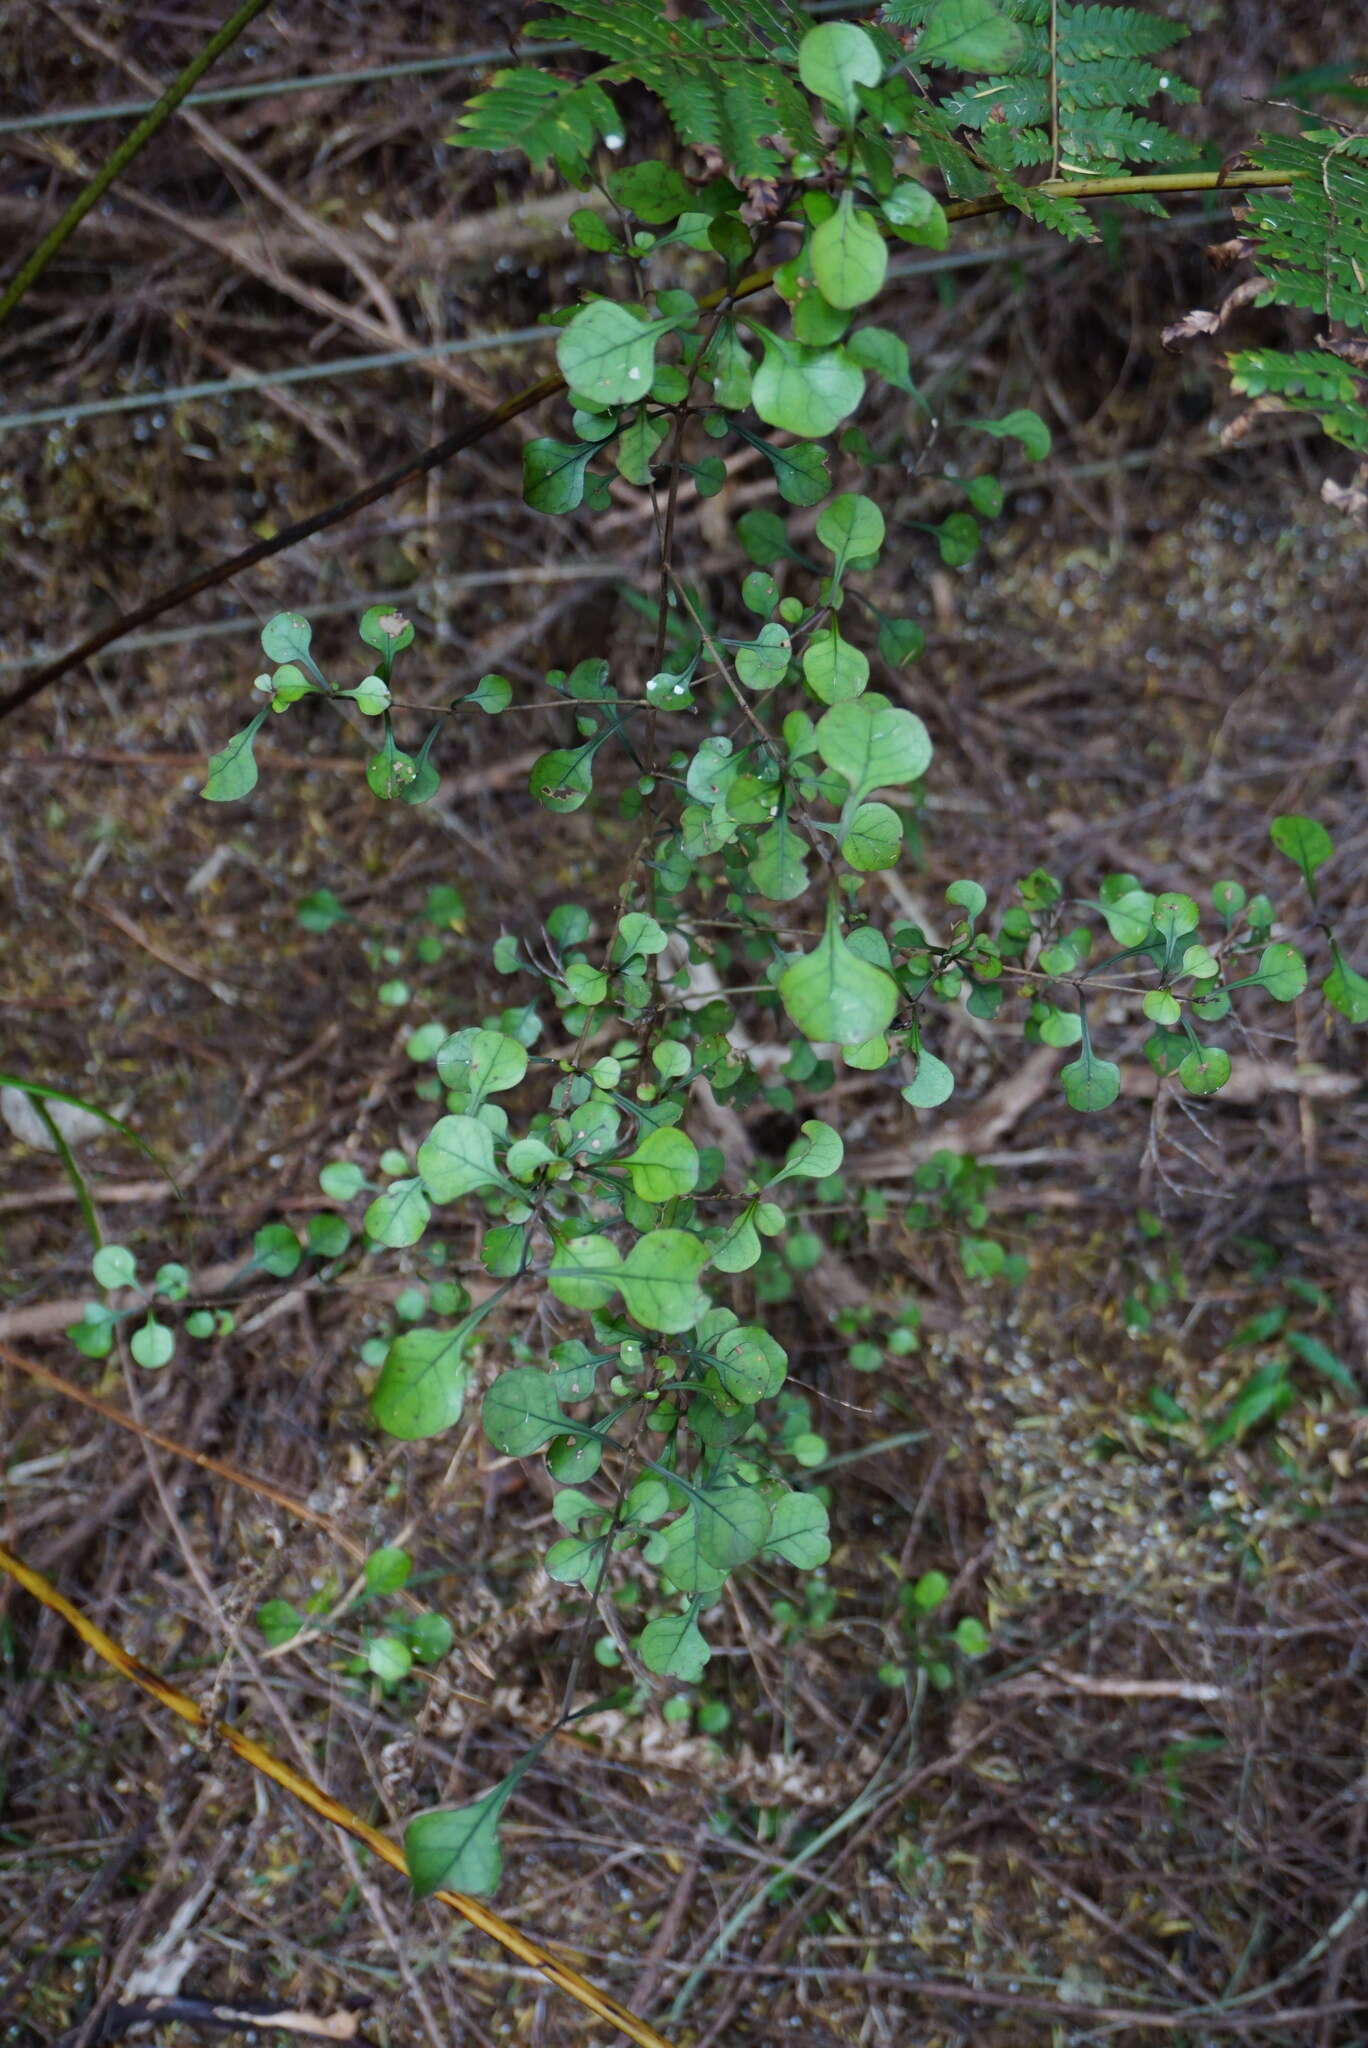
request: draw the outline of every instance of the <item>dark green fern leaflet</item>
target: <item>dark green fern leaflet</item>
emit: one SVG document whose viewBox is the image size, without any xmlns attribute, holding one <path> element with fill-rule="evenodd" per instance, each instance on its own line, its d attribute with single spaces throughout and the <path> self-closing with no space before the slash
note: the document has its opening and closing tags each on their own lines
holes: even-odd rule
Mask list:
<svg viewBox="0 0 1368 2048">
<path fill-rule="evenodd" d="M 620 133 L 619 117 L 611 100 L 596 82 L 568 82 L 536 69 L 520 69 L 495 72 L 489 86 L 462 109 L 459 131 L 448 138 L 452 144 L 496 152 L 516 148 L 524 152 L 535 166 L 553 158 L 563 176 L 573 183 L 582 181 L 597 140 L 607 140 Z"/>
<path fill-rule="evenodd" d="M 1002 182 L 1003 195 L 1018 204 L 1010 172 L 1050 161 L 1055 147 L 1051 112 L 1056 118 L 1060 173 L 1093 176 L 1121 163 L 1156 166 L 1191 158 L 1192 145 L 1140 111 L 1160 92 L 1181 103 L 1199 97 L 1187 83 L 1150 60 L 1187 34 L 1185 27 L 1130 7 L 1103 5 L 1076 6 L 1059 0 L 1056 26 L 1055 109 L 1052 105 L 1049 0 L 1002 0 L 998 11 L 1016 27 L 1008 57 L 986 76 L 942 99 L 941 110 L 956 124 L 977 132 L 979 150 L 994 171 L 1009 174 Z M 940 11 L 921 0 L 890 0 L 884 19 L 902 26 L 925 26 Z M 1073 208 L 1067 223 L 1048 221 L 1070 233 L 1079 232 Z"/>
<path fill-rule="evenodd" d="M 1310 130 L 1295 138 L 1266 138 L 1251 155 L 1257 169 L 1297 173 L 1289 187 L 1257 195 L 1245 228 L 1258 247 L 1257 266 L 1269 286 L 1264 301 L 1299 307 L 1356 328 L 1368 328 L 1368 135 L 1346 136 L 1331 130 Z"/>
<path fill-rule="evenodd" d="M 791 62 L 804 22 L 779 0 L 723 0 L 713 21 L 671 18 L 657 0 L 567 0 L 529 28 L 531 33 L 571 40 L 608 63 L 583 85 L 568 84 L 529 70 L 501 72 L 463 112 L 454 144 L 491 150 L 521 149 L 538 162 L 552 155 L 567 178 L 584 183 L 594 142 L 622 130 L 603 87 L 634 80 L 659 95 L 681 142 L 718 153 L 733 176 L 744 181 L 772 176 L 783 162 L 769 138 L 783 133 L 795 148 L 818 148 L 808 103 L 782 64 Z"/>
<path fill-rule="evenodd" d="M 1264 138 L 1250 156 L 1258 169 L 1293 173 L 1289 186 L 1253 195 L 1244 229 L 1256 247 L 1255 263 L 1266 287 L 1261 302 L 1293 307 L 1357 329 L 1368 328 L 1368 136 L 1316 128 L 1296 137 Z M 1368 364 L 1364 344 L 1326 340 L 1320 350 L 1260 348 L 1237 352 L 1228 358 L 1235 389 L 1253 400 L 1312 415 L 1329 438 L 1368 455 Z"/>
<path fill-rule="evenodd" d="M 1368 380 L 1368 369 L 1356 369 L 1333 354 L 1312 350 L 1281 351 L 1273 349 L 1254 349 L 1233 353 L 1228 359 L 1234 389 L 1253 400 L 1274 399 L 1282 409 L 1312 414 L 1327 436 L 1368 456 L 1368 406 L 1361 395 Z"/>
</svg>

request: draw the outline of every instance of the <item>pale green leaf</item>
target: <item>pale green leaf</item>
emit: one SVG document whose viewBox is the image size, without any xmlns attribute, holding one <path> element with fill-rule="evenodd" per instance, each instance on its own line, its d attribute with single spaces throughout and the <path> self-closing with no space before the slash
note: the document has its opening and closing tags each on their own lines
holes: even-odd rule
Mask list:
<svg viewBox="0 0 1368 2048">
<path fill-rule="evenodd" d="M 636 1241 L 619 1268 L 618 1283 L 629 1314 L 647 1328 L 669 1333 L 680 1333 L 691 1329 L 708 1307 L 707 1297 L 698 1284 L 698 1277 L 708 1260 L 707 1246 L 691 1233 L 676 1228 L 650 1231 Z"/>
<path fill-rule="evenodd" d="M 417 1441 L 440 1434 L 461 1419 L 470 1372 L 462 1354 L 466 1331 L 425 1327 L 406 1330 L 391 1343 L 379 1378 L 369 1400 L 377 1422 L 391 1436 L 407 1441 Z"/>
<path fill-rule="evenodd" d="M 497 1183 L 500 1177 L 495 1163 L 492 1132 L 487 1124 L 467 1114 L 441 1118 L 419 1151 L 416 1164 L 426 1190 L 434 1201 L 444 1203 Z"/>
<path fill-rule="evenodd" d="M 842 932 L 835 898 L 830 899 L 825 931 L 817 946 L 784 971 L 778 990 L 789 1017 L 808 1039 L 818 1043 L 859 1044 L 885 1031 L 898 1006 L 898 988 L 891 976 L 853 952 Z"/>
<path fill-rule="evenodd" d="M 888 265 L 888 248 L 872 214 L 854 206 L 852 193 L 844 193 L 836 212 L 812 231 L 810 250 L 814 278 L 825 300 L 836 309 L 848 310 L 876 298 L 883 287 Z"/>
</svg>

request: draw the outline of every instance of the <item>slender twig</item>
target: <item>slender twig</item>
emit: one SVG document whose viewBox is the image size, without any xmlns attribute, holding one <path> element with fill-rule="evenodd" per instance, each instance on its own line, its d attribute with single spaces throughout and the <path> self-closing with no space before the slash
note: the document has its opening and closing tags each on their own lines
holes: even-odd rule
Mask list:
<svg viewBox="0 0 1368 2048">
<path fill-rule="evenodd" d="M 187 97 L 197 81 L 265 7 L 268 0 L 243 0 L 243 4 L 208 42 L 113 153 L 22 266 L 0 296 L 0 325 L 8 317 L 88 213 Z"/>
<path fill-rule="evenodd" d="M 47 1608 L 62 1616 L 95 1654 L 192 1728 L 215 1739 L 254 1770 L 275 1783 L 300 1804 L 363 1843 L 382 1861 L 407 1876 L 406 1862 L 400 1846 L 233 1724 L 212 1718 L 199 1703 L 130 1654 L 34 1568 L 0 1544 L 0 1568 Z M 603 2020 L 617 2027 L 641 2048 L 673 2048 L 667 2038 L 480 1901 L 459 1892 L 443 1889 L 432 1895 L 512 1954 L 536 1969 L 542 1979 Z"/>
</svg>

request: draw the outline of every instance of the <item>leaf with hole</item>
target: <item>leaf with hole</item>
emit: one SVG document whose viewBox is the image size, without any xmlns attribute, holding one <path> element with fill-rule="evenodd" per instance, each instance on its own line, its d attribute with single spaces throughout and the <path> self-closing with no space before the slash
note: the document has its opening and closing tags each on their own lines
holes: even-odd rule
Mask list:
<svg viewBox="0 0 1368 2048">
<path fill-rule="evenodd" d="M 1229 1081 L 1232 1065 L 1229 1055 L 1221 1048 L 1194 1046 L 1179 1063 L 1178 1075 L 1185 1088 L 1197 1095 L 1216 1094 Z"/>
<path fill-rule="evenodd" d="M 588 746 L 573 750 L 557 749 L 542 755 L 534 764 L 529 777 L 529 793 L 542 807 L 557 814 L 575 811 L 584 804 L 592 790 L 592 751 Z"/>
</svg>

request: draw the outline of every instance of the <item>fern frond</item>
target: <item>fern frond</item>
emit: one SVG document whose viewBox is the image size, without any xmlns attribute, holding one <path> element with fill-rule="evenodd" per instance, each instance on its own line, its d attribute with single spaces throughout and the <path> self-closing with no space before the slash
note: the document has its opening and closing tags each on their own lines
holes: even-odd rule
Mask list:
<svg viewBox="0 0 1368 2048">
<path fill-rule="evenodd" d="M 652 55 L 670 56 L 682 47 L 687 49 L 701 31 L 691 22 L 672 22 L 661 7 L 648 0 L 566 0 L 551 15 L 528 24 L 528 33 L 551 40 L 569 40 L 612 61 L 629 61 Z"/>
<path fill-rule="evenodd" d="M 1123 5 L 1075 5 L 1058 0 L 1053 90 L 1063 170 L 1085 176 L 1110 163 L 1163 164 L 1190 156 L 1190 146 L 1159 123 L 1139 113 L 1160 91 L 1183 103 L 1199 97 L 1189 85 L 1156 68 L 1151 56 L 1187 34 L 1182 27 Z M 998 0 L 999 7 L 1016 23 L 1022 40 L 1009 71 L 968 83 L 942 101 L 942 111 L 953 123 L 980 133 L 982 154 L 998 170 L 1049 161 L 1052 94 L 1049 0 Z M 899 19 L 921 11 L 913 0 L 895 0 Z M 1071 216 L 1070 232 L 1079 232 Z"/>
<path fill-rule="evenodd" d="M 1069 239 L 1097 240 L 1097 231 L 1093 222 L 1078 202 L 1058 194 L 1050 194 L 1037 187 L 1023 186 L 1000 173 L 998 180 L 999 187 L 1009 204 L 1021 213 Z"/>
<path fill-rule="evenodd" d="M 552 157 L 571 180 L 582 178 L 597 138 L 616 132 L 619 120 L 611 101 L 597 84 L 568 82 L 531 68 L 496 72 L 487 89 L 467 103 L 458 118 L 458 130 L 449 139 L 453 145 L 499 152 L 516 148 L 524 152 L 535 165 Z"/>
<path fill-rule="evenodd" d="M 1251 155 L 1258 168 L 1295 173 L 1289 187 L 1257 195 L 1246 227 L 1258 248 L 1258 267 L 1268 286 L 1265 301 L 1296 306 L 1356 328 L 1368 328 L 1368 137 L 1345 137 L 1330 130 L 1315 130 L 1296 137 L 1266 138 Z"/>
<path fill-rule="evenodd" d="M 1364 372 L 1357 372 L 1333 355 L 1314 350 L 1281 351 L 1273 349 L 1257 349 L 1234 353 L 1228 358 L 1234 389 L 1254 399 L 1276 399 L 1280 409 L 1311 413 L 1328 436 L 1362 453 L 1368 453 L 1368 410 L 1359 391 Z"/>
<path fill-rule="evenodd" d="M 1068 157 L 1080 160 L 1147 163 L 1154 164 L 1191 158 L 1191 145 L 1159 124 L 1114 106 L 1079 109 L 1060 106 L 1061 147 Z"/>
<path fill-rule="evenodd" d="M 770 177 L 782 168 L 783 160 L 776 149 L 760 139 L 773 133 L 778 125 L 770 79 L 759 67 L 745 66 L 723 75 L 721 97 L 723 152 L 734 177 L 742 182 Z"/>
<path fill-rule="evenodd" d="M 1158 90 L 1163 90 L 1173 100 L 1191 104 L 1200 100 L 1200 93 L 1184 81 L 1169 77 L 1157 77 L 1153 67 L 1142 59 L 1078 60 L 1061 55 L 1061 89 L 1078 109 L 1146 105 Z"/>
<path fill-rule="evenodd" d="M 725 119 L 720 92 L 721 74 L 672 65 L 653 67 L 649 74 L 639 73 L 645 83 L 659 95 L 681 142 L 722 151 L 725 128 Z"/>
<path fill-rule="evenodd" d="M 1058 43 L 1061 60 L 1073 62 L 1099 61 L 1148 56 L 1187 37 L 1187 27 L 1125 5 L 1059 6 Z"/>
<path fill-rule="evenodd" d="M 793 49 L 809 25 L 793 8 L 779 0 L 712 0 L 712 10 L 725 22 L 751 39 L 763 38 L 779 49 Z"/>
</svg>

